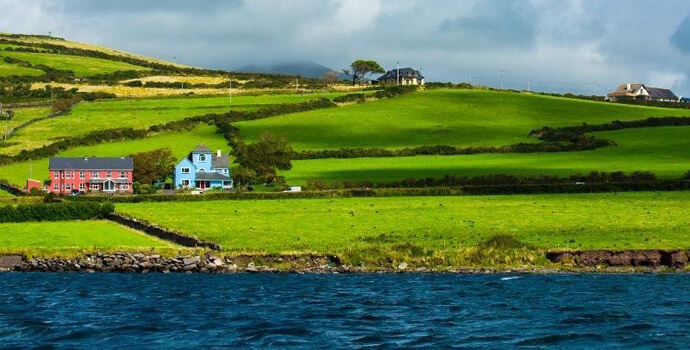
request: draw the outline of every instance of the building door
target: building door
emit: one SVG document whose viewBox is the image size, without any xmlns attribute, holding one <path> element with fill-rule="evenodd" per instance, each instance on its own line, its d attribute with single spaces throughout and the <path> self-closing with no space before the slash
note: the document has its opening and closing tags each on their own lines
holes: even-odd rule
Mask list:
<svg viewBox="0 0 690 350">
<path fill-rule="evenodd" d="M 206 189 L 206 181 L 200 181 L 200 189 Z"/>
</svg>

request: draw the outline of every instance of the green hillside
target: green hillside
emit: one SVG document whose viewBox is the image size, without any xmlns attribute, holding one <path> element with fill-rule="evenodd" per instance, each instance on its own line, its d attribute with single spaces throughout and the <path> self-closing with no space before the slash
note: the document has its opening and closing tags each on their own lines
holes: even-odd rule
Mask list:
<svg viewBox="0 0 690 350">
<path fill-rule="evenodd" d="M 107 74 L 119 71 L 138 70 L 147 70 L 150 68 L 141 67 L 122 62 L 113 61 L 96 58 L 47 53 L 20 52 L 0 51 L 0 57 L 9 57 L 30 63 L 35 66 L 44 65 L 54 69 L 63 70 L 68 70 L 74 72 L 77 77 L 85 77 L 100 74 Z"/>
<path fill-rule="evenodd" d="M 0 77 L 6 77 L 15 75 L 20 76 L 39 76 L 44 74 L 46 72 L 40 71 L 42 70 L 32 68 L 24 67 L 14 64 L 10 64 L 0 59 Z"/>
<path fill-rule="evenodd" d="M 254 110 L 278 103 L 294 103 L 307 101 L 319 97 L 334 97 L 340 94 L 309 94 L 305 95 L 271 95 L 249 96 L 234 96 L 231 102 L 227 96 L 213 97 L 195 97 L 107 100 L 91 102 L 82 102 L 69 113 L 59 117 L 38 122 L 16 132 L 11 139 L 12 145 L 0 148 L 0 154 L 15 154 L 25 149 L 33 149 L 50 143 L 61 138 L 82 135 L 95 131 L 108 129 L 129 127 L 139 129 L 180 119 L 212 113 L 222 113 L 231 110 Z"/>
<path fill-rule="evenodd" d="M 266 131 L 287 135 L 296 150 L 308 150 L 379 147 L 392 149 L 425 145 L 446 145 L 469 146 L 506 145 L 522 142 L 536 142 L 533 138 L 527 137 L 528 131 L 546 126 L 563 126 L 578 125 L 584 122 L 594 124 L 622 120 L 644 119 L 653 116 L 690 115 L 690 110 L 652 108 L 533 95 L 479 90 L 432 90 L 420 92 L 385 100 L 345 106 L 336 110 L 319 110 L 257 121 L 238 123 L 243 137 L 249 142 L 256 140 L 259 134 Z"/>
<path fill-rule="evenodd" d="M 586 174 L 592 171 L 602 171 L 607 172 L 622 171 L 628 173 L 636 171 L 650 171 L 661 177 L 668 178 L 678 178 L 690 170 L 690 158 L 686 150 L 690 147 L 690 127 L 661 127 L 624 130 L 596 133 L 599 136 L 614 140 L 619 145 L 590 151 L 549 153 L 505 154 L 485 154 L 446 156 L 428 156 L 381 158 L 328 159 L 294 161 L 292 170 L 283 173 L 291 184 L 305 184 L 309 179 L 367 181 L 382 182 L 412 178 L 420 179 L 429 177 L 440 178 L 446 175 L 463 176 L 474 176 L 498 174 L 506 174 L 527 176 L 550 175 L 566 176 L 579 173 Z"/>
</svg>

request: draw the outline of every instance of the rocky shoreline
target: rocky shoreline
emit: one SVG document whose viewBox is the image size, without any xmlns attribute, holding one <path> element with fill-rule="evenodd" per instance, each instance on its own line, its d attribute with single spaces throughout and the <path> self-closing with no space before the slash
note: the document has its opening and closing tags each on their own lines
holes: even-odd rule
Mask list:
<svg viewBox="0 0 690 350">
<path fill-rule="evenodd" d="M 172 257 L 153 254 L 149 255 L 138 253 L 96 253 L 73 258 L 45 257 L 24 257 L 20 255 L 12 255 L 0 256 L 0 271 L 38 272 L 123 273 L 195 273 L 218 274 L 251 273 L 310 274 L 390 274 L 394 273 L 439 274 L 546 274 L 579 273 L 656 273 L 661 272 L 686 273 L 687 252 L 632 251 L 622 252 L 592 251 L 588 252 L 566 252 L 548 253 L 548 258 L 557 265 L 549 267 L 512 267 L 508 266 L 487 268 L 458 268 L 442 267 L 434 268 L 409 266 L 404 261 L 393 266 L 362 267 L 343 264 L 337 256 L 325 255 L 254 255 L 220 256 L 209 253 L 202 255 L 181 255 Z"/>
</svg>

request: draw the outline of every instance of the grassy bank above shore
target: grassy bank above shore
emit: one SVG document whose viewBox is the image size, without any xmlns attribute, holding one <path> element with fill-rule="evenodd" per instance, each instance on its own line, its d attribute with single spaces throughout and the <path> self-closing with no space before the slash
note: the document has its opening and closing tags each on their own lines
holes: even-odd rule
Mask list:
<svg viewBox="0 0 690 350">
<path fill-rule="evenodd" d="M 668 192 L 664 193 L 642 193 L 510 196 L 362 198 L 256 201 L 222 201 L 191 203 L 159 203 L 117 204 L 117 211 L 220 244 L 227 253 L 240 251 L 270 253 L 309 252 L 339 255 L 352 262 L 370 262 L 391 257 L 447 261 L 455 259 L 460 252 L 488 241 L 493 237 L 509 235 L 521 243 L 510 248 L 532 247 L 536 249 L 667 249 L 690 248 L 690 192 Z"/>
<path fill-rule="evenodd" d="M 5 253 L 31 251 L 40 251 L 48 255 L 58 254 L 63 251 L 110 251 L 119 249 L 126 250 L 177 248 L 176 245 L 107 221 L 77 221 L 71 222 L 7 223 L 0 224 L 0 253 Z"/>
</svg>

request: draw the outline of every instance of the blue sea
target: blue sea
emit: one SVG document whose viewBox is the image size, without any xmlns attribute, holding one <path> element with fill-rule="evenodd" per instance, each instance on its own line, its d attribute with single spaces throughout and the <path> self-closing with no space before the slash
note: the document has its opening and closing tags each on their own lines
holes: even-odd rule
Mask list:
<svg viewBox="0 0 690 350">
<path fill-rule="evenodd" d="M 690 277 L 683 275 L 268 275 L 165 275 L 6 273 L 0 275 L 0 348 L 46 347 L 53 348 L 128 348 L 181 349 L 194 347 L 211 348 L 257 348 L 276 347 L 322 349 L 345 348 L 488 348 L 524 347 L 533 348 L 687 348 L 690 340 Z"/>
</svg>

